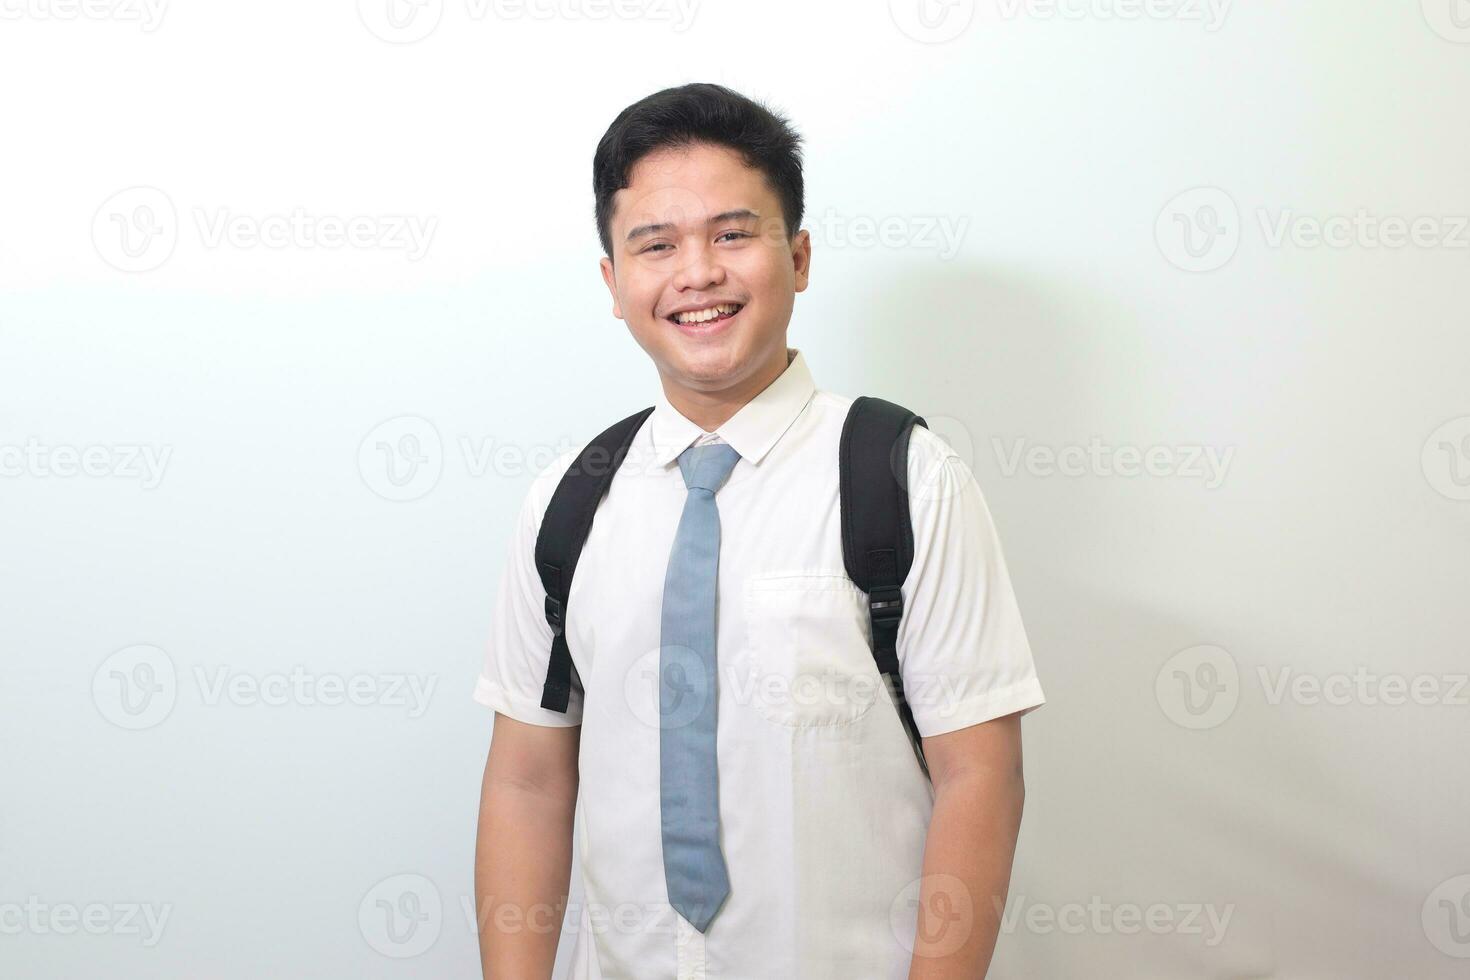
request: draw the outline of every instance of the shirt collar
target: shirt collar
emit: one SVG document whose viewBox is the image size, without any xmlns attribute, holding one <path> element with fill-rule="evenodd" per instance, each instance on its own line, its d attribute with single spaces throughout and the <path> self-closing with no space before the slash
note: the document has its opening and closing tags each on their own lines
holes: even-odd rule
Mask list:
<svg viewBox="0 0 1470 980">
<path fill-rule="evenodd" d="M 781 375 L 742 407 L 714 433 L 735 449 L 742 459 L 754 464 L 759 462 L 787 430 L 807 404 L 816 390 L 813 380 L 801 350 L 788 347 L 790 361 Z M 660 392 L 650 420 L 654 460 L 661 466 L 667 466 L 706 431 L 671 406 L 660 385 Z"/>
</svg>

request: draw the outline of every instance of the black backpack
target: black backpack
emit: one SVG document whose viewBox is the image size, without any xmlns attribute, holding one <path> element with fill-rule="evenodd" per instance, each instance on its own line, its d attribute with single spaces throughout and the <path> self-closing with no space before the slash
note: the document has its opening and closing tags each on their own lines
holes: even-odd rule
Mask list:
<svg viewBox="0 0 1470 980">
<path fill-rule="evenodd" d="M 897 404 L 865 395 L 852 401 L 838 445 L 842 541 L 847 576 L 868 596 L 873 654 L 926 779 L 929 775 L 918 731 L 904 695 L 895 641 L 904 609 L 900 588 L 913 562 L 913 540 L 906 487 L 900 478 L 906 474 L 909 438 L 913 424 L 927 426 L 925 420 Z M 651 406 L 613 425 L 585 446 L 561 479 L 548 504 L 535 544 L 535 563 L 546 592 L 545 613 L 554 635 L 540 707 L 565 714 L 573 684 L 581 688 L 563 630 L 573 574 L 598 506 L 643 423 L 655 408 Z"/>
</svg>

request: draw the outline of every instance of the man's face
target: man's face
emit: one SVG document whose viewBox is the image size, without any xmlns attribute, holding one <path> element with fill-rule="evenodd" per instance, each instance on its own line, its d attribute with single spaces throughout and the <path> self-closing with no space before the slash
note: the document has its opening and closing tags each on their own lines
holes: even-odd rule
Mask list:
<svg viewBox="0 0 1470 980">
<path fill-rule="evenodd" d="M 776 363 L 786 366 L 786 334 L 796 293 L 807 288 L 811 243 L 805 230 L 788 242 L 779 202 L 760 171 L 747 167 L 737 153 L 725 147 L 697 144 L 691 147 L 654 151 L 637 162 L 629 174 L 629 186 L 616 192 L 609 229 L 615 261 L 603 257 L 600 268 L 614 300 L 613 315 L 624 320 L 638 343 L 653 360 L 666 382 L 699 392 L 716 392 L 736 385 Z M 686 311 L 705 311 L 728 304 L 739 309 L 702 322 L 679 323 Z"/>
</svg>

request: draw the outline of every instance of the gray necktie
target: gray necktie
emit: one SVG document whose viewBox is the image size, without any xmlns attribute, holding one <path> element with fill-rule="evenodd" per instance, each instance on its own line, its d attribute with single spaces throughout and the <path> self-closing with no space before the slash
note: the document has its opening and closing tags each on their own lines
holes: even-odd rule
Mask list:
<svg viewBox="0 0 1470 980">
<path fill-rule="evenodd" d="M 664 871 L 670 903 L 703 934 L 729 892 L 728 876 L 718 841 L 718 794 L 716 764 L 716 656 L 715 607 L 720 528 L 715 496 L 740 456 L 726 443 L 710 443 L 685 449 L 678 460 L 688 491 L 666 572 L 662 610 L 659 678 L 661 818 Z"/>
</svg>

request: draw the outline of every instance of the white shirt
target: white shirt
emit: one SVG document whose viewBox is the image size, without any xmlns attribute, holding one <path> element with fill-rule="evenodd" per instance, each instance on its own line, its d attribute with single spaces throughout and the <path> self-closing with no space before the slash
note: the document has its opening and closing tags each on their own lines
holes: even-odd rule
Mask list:
<svg viewBox="0 0 1470 980">
<path fill-rule="evenodd" d="M 572 980 L 906 978 L 917 919 L 918 884 L 933 796 L 872 657 L 866 598 L 844 572 L 839 515 L 838 444 L 851 398 L 816 389 L 801 351 L 789 348 L 786 372 L 710 434 L 672 408 L 662 392 L 601 503 L 573 579 L 564 628 L 584 692 L 574 691 L 566 715 L 539 707 L 552 638 L 532 553 L 540 522 L 553 490 L 581 447 L 559 457 L 532 482 L 512 538 L 476 700 L 519 721 L 556 727 L 581 724 L 577 818 L 585 904 L 566 913 L 576 928 Z M 1044 699 L 991 517 L 969 467 L 938 435 L 915 425 L 907 462 L 915 548 L 897 646 L 906 693 L 920 733 L 927 738 L 1040 705 Z M 667 901 L 661 846 L 657 670 L 664 575 L 687 491 L 676 459 L 699 441 L 727 441 L 741 456 L 716 498 L 722 528 L 717 590 L 717 750 L 720 840 L 732 890 L 705 934 L 696 932 Z"/>
</svg>

